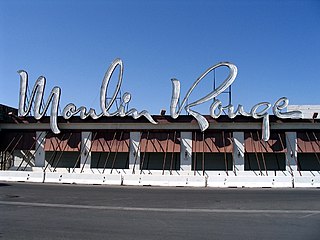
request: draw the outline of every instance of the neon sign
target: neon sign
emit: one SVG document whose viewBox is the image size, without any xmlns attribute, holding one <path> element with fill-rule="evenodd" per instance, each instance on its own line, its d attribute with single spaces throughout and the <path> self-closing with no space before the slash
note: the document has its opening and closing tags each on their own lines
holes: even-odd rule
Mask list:
<svg viewBox="0 0 320 240">
<path fill-rule="evenodd" d="M 270 134 L 269 114 L 268 111 L 272 106 L 273 114 L 279 118 L 289 118 L 294 119 L 304 117 L 300 111 L 280 112 L 288 106 L 289 100 L 284 97 L 275 102 L 273 106 L 269 102 L 258 103 L 252 107 L 250 112 L 246 112 L 241 104 L 237 105 L 236 111 L 232 104 L 223 106 L 221 101 L 217 97 L 233 83 L 237 75 L 237 68 L 233 63 L 223 62 L 215 65 L 209 68 L 195 81 L 186 94 L 182 101 L 180 107 L 178 107 L 178 101 L 180 97 L 180 82 L 176 79 L 172 79 L 172 94 L 170 108 L 170 114 L 173 119 L 177 119 L 183 109 L 197 120 L 201 131 L 205 131 L 210 125 L 203 115 L 193 110 L 192 108 L 209 101 L 215 99 L 210 107 L 210 116 L 217 119 L 225 109 L 229 118 L 233 118 L 239 115 L 251 117 L 258 119 L 263 118 L 262 129 L 262 139 L 266 141 L 270 138 Z M 152 124 L 157 124 L 148 111 L 144 110 L 140 111 L 134 108 L 125 111 L 127 105 L 131 100 L 131 94 L 126 92 L 121 96 L 122 101 L 114 112 L 110 112 L 111 107 L 113 106 L 119 93 L 123 77 L 123 62 L 119 59 L 115 59 L 111 64 L 106 72 L 101 85 L 100 94 L 100 103 L 101 113 L 97 114 L 95 109 L 91 108 L 88 110 L 85 106 L 78 107 L 72 103 L 67 104 L 62 111 L 62 115 L 64 119 L 68 119 L 75 115 L 79 114 L 81 119 L 85 119 L 90 116 L 93 119 L 97 119 L 103 116 L 110 117 L 117 116 L 121 117 L 130 116 L 137 119 L 143 116 Z M 28 75 L 26 71 L 18 71 L 20 78 L 20 86 L 19 107 L 18 114 L 23 117 L 28 115 L 31 111 L 32 105 L 34 101 L 34 111 L 33 115 L 35 119 L 40 120 L 47 112 L 51 103 L 50 120 L 50 126 L 52 131 L 56 134 L 60 133 L 57 120 L 61 93 L 60 87 L 53 87 L 47 100 L 44 104 L 44 93 L 46 82 L 45 77 L 40 76 L 36 81 L 31 94 L 30 101 L 26 102 L 28 83 Z M 210 72 L 222 66 L 229 68 L 229 75 L 217 88 L 205 96 L 191 103 L 186 104 L 187 100 L 200 81 Z M 111 77 L 117 67 L 119 67 L 119 72 L 117 86 L 109 102 L 106 96 Z M 42 104 L 44 106 L 42 111 L 41 109 Z"/>
</svg>

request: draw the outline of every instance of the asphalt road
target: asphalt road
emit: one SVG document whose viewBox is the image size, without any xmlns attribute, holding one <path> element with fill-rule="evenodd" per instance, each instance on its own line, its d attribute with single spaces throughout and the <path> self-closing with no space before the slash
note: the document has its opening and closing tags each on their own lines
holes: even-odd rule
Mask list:
<svg viewBox="0 0 320 240">
<path fill-rule="evenodd" d="M 320 189 L 223 189 L 201 188 L 125 187 L 64 185 L 17 183 L 0 183 L 0 239 L 140 239 L 247 239 L 301 239 L 305 240 L 314 239 L 320 239 Z"/>
</svg>

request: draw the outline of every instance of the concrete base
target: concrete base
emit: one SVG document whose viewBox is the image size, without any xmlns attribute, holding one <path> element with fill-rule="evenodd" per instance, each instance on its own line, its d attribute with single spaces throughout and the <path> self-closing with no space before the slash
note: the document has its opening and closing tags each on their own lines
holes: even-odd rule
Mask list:
<svg viewBox="0 0 320 240">
<path fill-rule="evenodd" d="M 283 172 L 279 172 L 275 173 L 274 171 L 266 172 L 255 172 L 251 171 L 245 172 L 246 171 L 240 172 L 236 172 L 231 171 L 227 173 L 225 172 L 220 172 L 212 172 L 208 173 L 207 186 L 210 187 L 240 187 L 238 188 L 246 187 L 250 188 L 257 187 L 264 187 L 268 188 L 275 187 L 279 188 L 280 187 L 284 187 L 288 188 L 293 187 L 293 180 L 291 174 L 285 171 Z"/>
<path fill-rule="evenodd" d="M 306 171 L 300 172 L 296 171 L 291 174 L 287 171 L 279 172 L 272 171 L 268 172 L 241 171 L 237 172 L 230 171 L 227 173 L 224 171 L 207 171 L 204 176 L 202 172 L 195 171 L 174 172 L 164 171 L 143 171 L 135 174 L 131 174 L 131 170 L 114 170 L 111 175 L 110 171 L 103 172 L 99 170 L 87 170 L 81 174 L 80 171 L 70 173 L 65 171 L 57 172 L 44 172 L 42 167 L 32 169 L 34 171 L 0 171 L 0 181 L 12 181 L 56 183 L 81 184 L 105 184 L 114 185 L 153 186 L 209 187 L 217 187 L 219 188 L 234 187 L 240 188 L 245 187 L 251 188 L 256 187 L 279 188 L 306 187 L 320 187 L 320 172 L 316 171 Z"/>
<path fill-rule="evenodd" d="M 246 177 L 240 176 L 229 176 L 227 177 L 209 177 L 207 182 L 207 186 L 210 187 L 237 187 L 241 188 L 245 187 L 249 188 L 260 187 L 264 187 L 269 188 L 274 187 L 278 188 L 283 187 L 289 188 L 293 186 L 292 179 L 291 177 L 282 177 L 284 176 L 279 177 L 265 176 L 254 177 L 250 176 Z"/>
<path fill-rule="evenodd" d="M 21 182 L 19 181 L 26 182 L 43 182 L 44 177 L 44 173 L 42 172 L 23 171 L 0 171 L 0 181 L 6 181 Z"/>
<path fill-rule="evenodd" d="M 303 171 L 297 172 L 299 171 L 296 171 L 292 174 L 294 174 L 293 180 L 294 184 L 294 187 L 298 188 L 315 187 L 320 187 L 320 172 L 318 171 Z"/>
<path fill-rule="evenodd" d="M 149 186 L 179 186 L 183 187 L 187 186 L 198 187 L 205 187 L 206 185 L 206 178 L 202 176 L 196 176 L 180 175 L 182 176 L 174 175 L 124 175 L 123 178 L 123 185 L 133 185 L 144 186 L 142 185 Z"/>
<path fill-rule="evenodd" d="M 121 175 L 94 174 L 78 173 L 63 173 L 53 172 L 49 172 L 44 174 L 44 182 L 49 183 L 59 183 L 80 184 L 100 184 L 117 185 L 121 185 L 122 180 Z"/>
</svg>

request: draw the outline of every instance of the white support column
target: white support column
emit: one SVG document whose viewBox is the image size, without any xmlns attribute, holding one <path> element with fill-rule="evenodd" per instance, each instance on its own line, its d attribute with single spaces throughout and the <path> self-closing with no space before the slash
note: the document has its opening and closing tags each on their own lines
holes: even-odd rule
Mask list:
<svg viewBox="0 0 320 240">
<path fill-rule="evenodd" d="M 245 151 L 244 142 L 244 132 L 233 132 L 234 145 L 233 148 L 233 158 L 235 171 L 244 171 L 244 155 Z"/>
<path fill-rule="evenodd" d="M 44 167 L 45 165 L 45 149 L 44 151 L 45 140 L 46 132 L 36 131 L 36 141 L 35 150 L 36 148 L 35 157 L 35 167 Z"/>
<path fill-rule="evenodd" d="M 296 132 L 286 132 L 286 144 L 287 148 L 286 157 L 286 170 L 291 172 L 292 171 L 297 171 L 297 139 L 296 141 L 297 137 Z"/>
<path fill-rule="evenodd" d="M 183 171 L 191 171 L 192 167 L 192 132 L 181 132 L 181 142 L 180 161 L 180 169 Z"/>
<path fill-rule="evenodd" d="M 81 154 L 80 165 L 80 169 L 83 169 L 83 171 L 89 170 L 91 165 L 91 150 L 90 152 L 91 146 L 91 139 L 92 133 L 90 132 L 82 132 L 81 135 Z"/>
<path fill-rule="evenodd" d="M 129 169 L 131 169 L 133 173 L 137 170 L 138 172 L 140 169 L 140 149 L 139 145 L 140 143 L 140 139 L 141 133 L 139 132 L 130 132 L 130 143 L 129 162 Z"/>
</svg>

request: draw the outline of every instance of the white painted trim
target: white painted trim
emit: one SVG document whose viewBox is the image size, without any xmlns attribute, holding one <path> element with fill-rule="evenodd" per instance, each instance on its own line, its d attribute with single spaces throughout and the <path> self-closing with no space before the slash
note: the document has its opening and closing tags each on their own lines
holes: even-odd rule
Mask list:
<svg viewBox="0 0 320 240">
<path fill-rule="evenodd" d="M 180 137 L 181 137 L 180 158 L 180 170 L 185 171 L 191 171 L 192 167 L 192 132 L 181 132 Z"/>
<path fill-rule="evenodd" d="M 137 171 L 140 171 L 140 145 L 139 147 L 141 134 L 140 132 L 130 132 L 130 136 L 129 159 L 129 168 L 133 173 Z"/>
<path fill-rule="evenodd" d="M 36 143 L 35 150 L 36 148 L 35 157 L 35 167 L 45 167 L 45 152 L 44 148 L 45 144 L 45 140 L 46 132 L 42 131 L 37 131 L 36 134 Z"/>
<path fill-rule="evenodd" d="M 245 152 L 244 139 L 244 132 L 233 132 L 233 138 L 234 142 L 233 147 L 233 154 L 234 168 L 233 170 L 237 172 L 240 171 L 244 171 L 244 156 Z"/>
<path fill-rule="evenodd" d="M 296 132 L 286 132 L 285 134 L 286 138 L 286 142 L 287 152 L 285 153 L 286 155 L 286 170 L 291 172 L 293 171 L 297 171 L 297 136 Z"/>
<path fill-rule="evenodd" d="M 92 132 L 81 132 L 81 152 L 80 165 L 80 169 L 86 170 L 90 169 L 91 165 L 91 147 L 92 141 L 91 143 L 92 137 Z"/>
</svg>

